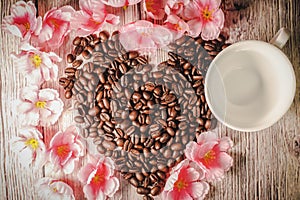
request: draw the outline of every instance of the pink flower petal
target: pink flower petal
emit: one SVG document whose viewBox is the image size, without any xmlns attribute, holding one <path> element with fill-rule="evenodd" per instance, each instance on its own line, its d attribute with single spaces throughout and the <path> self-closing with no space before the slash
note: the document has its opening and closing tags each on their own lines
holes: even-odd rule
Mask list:
<svg viewBox="0 0 300 200">
<path fill-rule="evenodd" d="M 191 20 L 187 22 L 187 23 L 189 27 L 189 35 L 193 37 L 197 37 L 201 32 L 203 28 L 202 22 L 198 20 L 200 19 L 197 18 L 192 20 Z"/>
<path fill-rule="evenodd" d="M 95 170 L 95 166 L 89 163 L 85 166 L 86 167 L 81 168 L 78 174 L 78 177 L 79 181 L 85 184 L 87 184 L 89 177 L 90 174 Z"/>
<path fill-rule="evenodd" d="M 193 199 L 204 199 L 204 197 L 208 194 L 209 188 L 209 184 L 205 182 L 193 182 L 195 183 L 191 183 L 189 190 L 189 193 Z"/>
<path fill-rule="evenodd" d="M 218 9 L 215 13 L 214 11 L 213 17 L 213 21 L 216 26 L 220 28 L 218 29 L 222 29 L 224 25 L 225 17 L 223 11 L 220 9 Z"/>
<path fill-rule="evenodd" d="M 197 18 L 199 17 L 200 9 L 196 2 L 194 1 L 190 1 L 190 3 L 185 6 L 183 12 L 183 17 L 188 20 L 192 19 Z"/>
<path fill-rule="evenodd" d="M 219 150 L 221 151 L 225 151 L 225 152 L 232 148 L 233 147 L 233 143 L 231 139 L 228 137 L 224 137 L 220 139 L 219 146 Z"/>
<path fill-rule="evenodd" d="M 209 131 L 207 132 L 202 133 L 198 136 L 200 137 L 197 137 L 197 143 L 200 144 L 204 143 L 205 142 L 213 141 L 213 142 L 218 140 L 218 137 L 216 133 L 211 131 Z"/>
<path fill-rule="evenodd" d="M 104 190 L 104 194 L 109 197 L 111 197 L 115 194 L 119 187 L 119 182 L 117 178 L 115 177 L 112 178 L 108 180 L 107 180 L 105 189 Z"/>
<path fill-rule="evenodd" d="M 208 24 L 207 22 L 203 28 L 201 36 L 204 40 L 211 40 L 216 39 L 219 35 L 221 30 L 220 29 L 220 28 L 215 25 L 214 22 L 208 22 Z"/>
<path fill-rule="evenodd" d="M 233 164 L 233 160 L 231 156 L 230 156 L 226 153 L 225 152 L 221 152 L 219 155 L 219 164 L 220 166 L 223 170 L 228 171 Z"/>
</svg>

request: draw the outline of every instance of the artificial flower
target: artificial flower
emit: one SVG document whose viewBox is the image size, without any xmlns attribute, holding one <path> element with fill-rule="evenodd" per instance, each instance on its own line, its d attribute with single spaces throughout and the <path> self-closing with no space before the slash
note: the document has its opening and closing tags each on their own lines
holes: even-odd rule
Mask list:
<svg viewBox="0 0 300 200">
<path fill-rule="evenodd" d="M 79 6 L 81 10 L 77 11 L 73 14 L 72 19 L 73 23 L 71 23 L 73 29 L 75 29 L 77 35 L 84 36 L 88 35 L 100 30 L 103 25 L 103 24 L 108 23 L 113 24 L 115 25 L 119 23 L 119 17 L 115 15 L 107 13 L 105 4 L 104 4 L 99 0 L 80 0 L 79 2 Z"/>
<path fill-rule="evenodd" d="M 120 34 L 119 39 L 120 37 L 120 42 L 126 50 L 130 51 L 131 50 L 138 51 L 142 53 L 148 52 L 152 52 L 158 48 L 164 47 L 165 46 L 169 44 L 173 39 L 172 33 L 166 28 L 162 26 L 158 25 L 154 25 L 154 24 L 148 21 L 142 20 L 138 20 L 138 21 L 125 25 L 119 30 Z"/>
<path fill-rule="evenodd" d="M 110 6 L 115 7 L 122 7 L 126 8 L 127 6 L 136 4 L 140 2 L 142 0 L 102 0 L 103 3 Z"/>
<path fill-rule="evenodd" d="M 173 14 L 180 15 L 183 10 L 184 6 L 188 4 L 191 1 L 189 0 L 167 0 L 165 8 L 165 11 L 167 15 Z"/>
<path fill-rule="evenodd" d="M 44 126 L 53 125 L 57 121 L 63 110 L 63 105 L 64 105 L 62 101 L 59 97 L 59 95 L 57 91 L 53 89 L 43 89 L 39 90 L 37 86 L 30 86 L 22 89 L 20 93 L 20 99 L 15 102 L 16 110 L 19 116 L 20 122 L 24 125 L 30 125 L 35 126 L 39 125 Z"/>
<path fill-rule="evenodd" d="M 16 153 L 18 157 L 18 159 L 22 166 L 26 167 L 27 168 L 32 167 L 36 169 L 40 168 L 41 167 L 45 164 L 46 160 L 46 150 L 42 135 L 37 129 L 33 128 L 27 128 L 29 129 L 24 129 L 20 130 L 19 136 L 17 137 L 12 138 L 10 141 L 12 151 Z"/>
<path fill-rule="evenodd" d="M 21 46 L 21 53 L 16 55 L 17 54 L 12 54 L 12 56 L 14 60 L 14 64 L 20 72 L 25 73 L 29 78 L 28 80 L 33 83 L 39 84 L 45 81 L 54 80 L 56 80 L 58 72 L 58 67 L 55 62 L 60 62 L 61 58 L 57 56 L 54 52 L 50 52 L 48 53 L 40 51 L 35 48 L 27 43 L 26 43 Z"/>
<path fill-rule="evenodd" d="M 201 37 L 205 40 L 211 40 L 215 39 L 219 36 L 220 32 L 224 25 L 224 13 L 219 7 L 221 3 L 221 0 L 195 0 L 191 2 L 184 7 L 183 14 L 184 18 L 188 20 L 188 24 L 190 28 L 189 32 L 190 36 L 195 37 L 199 35 L 201 32 Z"/>
<path fill-rule="evenodd" d="M 63 170 L 64 174 L 68 174 L 72 173 L 75 167 L 75 161 L 78 161 L 80 157 L 84 155 L 84 146 L 81 140 L 78 130 L 75 126 L 69 126 L 64 132 L 60 131 L 55 134 L 51 140 L 49 149 L 50 161 L 54 166 L 55 169 Z"/>
<path fill-rule="evenodd" d="M 39 199 L 42 200 L 74 200 L 75 198 L 73 192 L 73 190 L 69 185 L 62 181 L 56 180 L 52 178 L 48 177 L 44 177 L 40 179 L 39 179 L 35 185 L 35 189 Z"/>
<path fill-rule="evenodd" d="M 165 14 L 164 8 L 166 4 L 166 0 L 145 0 L 143 6 L 144 4 L 144 8 L 147 13 L 147 15 L 153 19 L 160 20 L 164 18 Z"/>
<path fill-rule="evenodd" d="M 226 153 L 233 145 L 233 142 L 227 137 L 223 137 L 219 139 L 216 133 L 210 131 L 206 132 L 200 134 L 197 138 L 197 143 L 193 141 L 189 142 L 185 149 L 185 153 L 186 157 L 192 161 L 196 162 L 205 172 L 205 176 L 208 181 L 219 180 L 224 177 L 224 172 L 228 171 L 233 164 L 233 160 L 231 156 Z"/>
<path fill-rule="evenodd" d="M 43 20 L 42 28 L 40 34 L 37 36 L 32 38 L 32 42 L 40 48 L 44 50 L 53 50 L 59 48 L 70 31 L 70 23 L 72 15 L 75 11 L 71 6 L 64 6 L 60 8 L 54 8 L 50 10 L 44 15 Z"/>
<path fill-rule="evenodd" d="M 8 32 L 21 38 L 25 40 L 29 39 L 31 35 L 38 35 L 41 29 L 42 23 L 42 18 L 40 17 L 36 17 L 36 10 L 35 6 L 32 1 L 27 2 L 27 3 L 23 1 L 17 1 L 11 8 L 11 15 L 7 16 L 3 19 L 3 29 Z"/>
<path fill-rule="evenodd" d="M 188 32 L 189 31 L 189 27 L 187 23 L 179 17 L 176 15 L 172 14 L 168 16 L 165 22 L 164 26 L 168 28 L 173 34 L 174 40 L 178 39 L 179 38 L 184 35 L 184 33 Z"/>
<path fill-rule="evenodd" d="M 163 199 L 168 200 L 190 200 L 195 199 L 199 200 L 204 199 L 209 190 L 209 184 L 204 181 L 205 176 L 203 170 L 194 163 L 187 160 L 184 160 L 180 163 L 171 171 L 170 176 L 167 180 L 166 184 L 162 193 Z"/>
<path fill-rule="evenodd" d="M 119 182 L 117 178 L 113 176 L 114 174 L 114 164 L 111 158 L 102 156 L 104 155 L 96 154 L 98 155 L 90 156 L 89 163 L 85 166 L 80 169 L 78 176 L 79 180 L 84 184 L 83 190 L 86 198 L 89 200 L 93 200 L 95 199 L 100 200 L 104 200 L 108 197 L 112 197 L 119 188 Z"/>
</svg>

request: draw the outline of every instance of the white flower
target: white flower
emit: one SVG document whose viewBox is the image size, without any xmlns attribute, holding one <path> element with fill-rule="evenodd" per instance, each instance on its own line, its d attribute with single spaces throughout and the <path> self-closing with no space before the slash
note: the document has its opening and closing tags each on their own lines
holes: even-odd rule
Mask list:
<svg viewBox="0 0 300 200">
<path fill-rule="evenodd" d="M 73 189 L 67 184 L 61 181 L 53 179 L 48 177 L 44 177 L 44 178 L 39 179 L 35 185 L 35 188 L 39 198 L 39 200 L 74 200 L 75 198 L 73 194 Z"/>
<path fill-rule="evenodd" d="M 29 167 L 38 168 L 42 167 L 45 164 L 46 160 L 46 150 L 44 142 L 42 141 L 43 137 L 42 135 L 37 129 L 33 128 L 28 128 L 30 129 L 24 129 L 20 131 L 20 135 L 17 137 L 13 138 L 10 140 L 11 148 L 13 152 L 17 153 L 19 162 L 20 162 L 22 166 L 29 168 Z"/>
<path fill-rule="evenodd" d="M 63 110 L 63 103 L 59 96 L 58 91 L 51 89 L 43 89 L 39 90 L 37 86 L 29 86 L 31 87 L 26 87 L 21 90 L 20 98 L 17 102 L 16 108 L 19 115 L 20 122 L 24 125 L 30 125 L 35 126 L 39 125 L 44 126 L 53 125 L 57 121 Z"/>
</svg>

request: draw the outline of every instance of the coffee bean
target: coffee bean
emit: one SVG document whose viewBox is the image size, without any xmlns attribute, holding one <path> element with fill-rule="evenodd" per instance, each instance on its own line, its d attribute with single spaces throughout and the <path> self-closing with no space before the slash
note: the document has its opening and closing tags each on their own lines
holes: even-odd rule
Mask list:
<svg viewBox="0 0 300 200">
<path fill-rule="evenodd" d="M 137 187 L 137 193 L 140 194 L 149 194 L 150 193 L 150 189 L 148 188 L 141 187 Z"/>
<path fill-rule="evenodd" d="M 144 175 L 141 173 L 139 172 L 135 174 L 138 181 L 143 181 L 144 179 Z"/>
<path fill-rule="evenodd" d="M 113 142 L 111 141 L 107 141 L 105 139 L 102 144 L 103 146 L 104 147 L 109 150 L 114 150 L 116 146 L 117 145 Z"/>
<path fill-rule="evenodd" d="M 154 199 L 150 196 L 147 195 L 143 196 L 143 200 L 152 200 Z"/>
<path fill-rule="evenodd" d="M 74 118 L 75 122 L 79 123 L 83 123 L 84 122 L 84 118 L 80 116 L 77 116 Z"/>
<path fill-rule="evenodd" d="M 81 38 L 77 36 L 73 41 L 73 45 L 77 46 L 78 45 L 81 43 Z"/>
<path fill-rule="evenodd" d="M 129 179 L 129 183 L 134 186 L 137 187 L 138 187 L 139 183 L 136 177 L 132 177 Z"/>
<path fill-rule="evenodd" d="M 101 31 L 99 34 L 99 36 L 102 42 L 105 42 L 109 37 L 109 33 L 106 31 Z"/>
<path fill-rule="evenodd" d="M 171 150 L 176 151 L 181 150 L 183 147 L 181 143 L 176 143 L 171 145 Z"/>
<path fill-rule="evenodd" d="M 74 62 L 73 60 L 72 66 L 76 68 L 78 68 L 83 62 L 83 60 L 75 60 Z"/>
<path fill-rule="evenodd" d="M 160 193 L 161 189 L 161 187 L 157 186 L 153 187 L 151 190 L 151 194 L 152 196 L 156 196 Z"/>
</svg>

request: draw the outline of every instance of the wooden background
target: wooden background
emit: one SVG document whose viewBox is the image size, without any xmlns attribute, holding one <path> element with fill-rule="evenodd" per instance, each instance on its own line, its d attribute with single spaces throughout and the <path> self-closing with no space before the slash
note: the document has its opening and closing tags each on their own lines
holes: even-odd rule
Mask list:
<svg viewBox="0 0 300 200">
<path fill-rule="evenodd" d="M 233 131 L 219 124 L 218 131 L 222 136 L 228 136 L 232 138 L 235 145 L 231 152 L 234 159 L 234 165 L 221 182 L 213 183 L 206 199 L 228 200 L 255 199 L 267 200 L 272 199 L 300 199 L 300 82 L 297 82 L 297 89 L 295 99 L 288 113 L 276 124 L 270 128 L 260 132 L 248 133 Z M 20 88 L 24 87 L 27 83 L 26 79 L 18 73 L 9 56 L 11 52 L 18 51 L 19 40 L 15 37 L 7 34 L 1 28 L 0 53 L 1 64 L 0 69 L 1 73 L 0 80 L 0 107 L 1 111 L 0 120 L 0 158 L 1 162 L 0 183 L 0 199 L 38 199 L 32 187 L 36 179 L 45 176 L 50 176 L 61 178 L 69 183 L 74 189 L 77 199 L 84 199 L 80 184 L 76 178 L 76 171 L 72 177 L 52 174 L 48 166 L 37 171 L 23 169 L 18 163 L 15 155 L 11 152 L 8 141 L 17 134 L 20 127 L 16 118 L 17 114 L 13 112 L 14 108 L 13 100 L 17 99 Z M 300 1 L 296 0 L 224 0 L 223 4 L 226 16 L 226 21 L 224 31 L 230 35 L 229 42 L 251 39 L 257 39 L 269 41 L 280 27 L 288 27 L 292 33 L 291 38 L 283 50 L 291 61 L 294 67 L 297 79 L 300 80 Z M 73 113 L 69 109 L 72 102 L 64 100 L 66 110 L 57 125 L 44 129 L 46 145 L 55 132 L 65 128 L 73 123 L 72 118 Z M 55 6 L 60 6 L 68 4 L 78 10 L 78 1 L 72 0 L 35 0 L 39 15 L 43 15 L 46 11 Z M 144 18 L 145 14 L 140 11 L 140 5 L 130 6 L 127 10 L 117 9 L 113 10 L 121 15 L 121 24 Z M 136 195 L 133 188 L 122 181 L 120 190 L 113 199 L 141 199 L 141 196 Z M 16 0 L 1 0 L 1 21 L 9 12 L 11 6 Z M 64 46 L 56 52 L 63 58 L 70 50 L 70 40 Z M 56 82 L 42 86 L 58 89 L 63 97 L 63 92 Z M 60 77 L 63 73 L 65 59 L 60 65 Z M 79 164 L 83 164 L 86 160 L 82 160 Z"/>
</svg>

